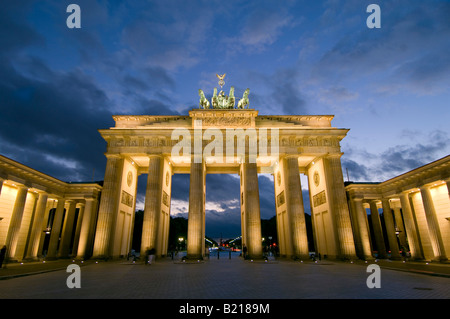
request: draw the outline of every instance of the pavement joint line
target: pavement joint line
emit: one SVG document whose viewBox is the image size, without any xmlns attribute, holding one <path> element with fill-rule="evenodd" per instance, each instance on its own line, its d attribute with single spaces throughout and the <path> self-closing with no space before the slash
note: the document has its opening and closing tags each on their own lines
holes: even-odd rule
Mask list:
<svg viewBox="0 0 450 319">
<path fill-rule="evenodd" d="M 6 280 L 21 277 L 29 276 L 34 275 L 67 269 L 68 265 L 72 264 L 76 264 L 80 266 L 85 266 L 98 263 L 93 260 L 91 260 L 86 263 L 73 262 L 69 262 L 65 265 L 60 267 L 35 271 L 30 271 L 25 273 L 21 273 L 6 275 L 0 275 L 0 280 Z M 382 263 L 384 262 L 374 262 L 377 264 L 383 269 L 387 269 L 424 275 L 439 277 L 450 278 L 450 274 L 441 273 L 437 272 L 411 268 L 391 267 Z M 344 261 L 340 261 L 329 261 L 321 262 L 305 261 L 301 262 L 297 261 L 291 261 L 299 264 L 324 265 L 332 265 L 336 263 L 343 264 L 347 264 L 348 262 Z M 195 260 L 185 262 L 181 261 L 172 261 L 162 260 L 163 263 L 167 262 L 175 264 L 187 265 L 190 264 L 208 264 L 208 261 L 193 261 Z M 267 261 L 261 260 L 242 260 L 241 262 L 249 264 L 255 263 L 264 264 L 278 264 L 280 261 L 276 260 Z M 356 262 L 348 263 L 363 266 L 366 266 L 370 263 L 363 263 L 360 261 Z M 117 259 L 117 261 L 111 261 L 116 262 L 124 264 L 128 263 Z M 290 262 L 290 260 L 285 260 L 286 262 Z M 133 265 L 133 262 L 128 264 Z M 282 263 L 284 260 L 281 260 Z M 425 266 L 420 264 L 418 265 Z M 135 263 L 138 265 L 139 263 Z"/>
<path fill-rule="evenodd" d="M 67 265 L 55 268 L 46 269 L 34 271 L 30 271 L 25 273 L 21 273 L 6 275 L 0 275 L 0 281 L 3 280 L 7 280 L 22 277 L 30 276 L 35 275 L 52 272 L 57 271 L 66 270 L 68 266 L 72 264 L 76 264 L 82 267 L 89 265 L 89 263 L 83 264 L 85 263 L 79 264 L 81 263 L 72 262 L 68 262 Z M 20 267 L 19 265 L 15 265 L 12 267 Z"/>
</svg>

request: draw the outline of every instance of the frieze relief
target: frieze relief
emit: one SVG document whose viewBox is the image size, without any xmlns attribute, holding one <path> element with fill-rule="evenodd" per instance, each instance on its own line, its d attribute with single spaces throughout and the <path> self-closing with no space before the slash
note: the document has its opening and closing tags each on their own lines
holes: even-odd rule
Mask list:
<svg viewBox="0 0 450 319">
<path fill-rule="evenodd" d="M 246 127 L 251 126 L 252 122 L 250 118 L 240 117 L 205 117 L 207 118 L 202 118 L 202 126 L 211 126 L 215 127 L 219 126 L 232 127 Z"/>
<path fill-rule="evenodd" d="M 182 145 L 193 145 L 193 139 L 190 141 L 182 140 L 182 136 L 177 140 L 172 140 L 170 135 L 166 137 L 155 137 L 145 138 L 141 137 L 131 138 L 112 138 L 109 142 L 109 147 L 171 147 L 179 143 Z M 307 137 L 285 136 L 280 136 L 279 141 L 279 147 L 331 147 L 335 148 L 340 146 L 337 138 L 333 137 Z M 241 121 L 251 122 L 251 118 L 210 118 L 207 122 L 211 124 L 218 119 L 222 119 L 223 123 L 230 121 L 230 123 L 237 120 Z M 267 138 L 263 139 L 258 138 L 257 145 L 264 146 L 271 146 L 273 143 L 272 139 L 268 133 Z M 229 140 L 226 136 L 225 130 L 222 130 L 224 145 L 225 146 Z M 203 140 L 203 146 L 208 145 L 212 139 L 210 140 Z M 235 145 L 237 145 L 237 140 L 235 140 Z M 239 127 L 243 125 L 235 125 Z"/>
</svg>

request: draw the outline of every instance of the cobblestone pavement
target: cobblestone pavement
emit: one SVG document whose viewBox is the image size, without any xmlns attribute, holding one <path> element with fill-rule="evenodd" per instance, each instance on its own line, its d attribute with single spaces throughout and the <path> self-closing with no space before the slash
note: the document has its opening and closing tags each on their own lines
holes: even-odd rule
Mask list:
<svg viewBox="0 0 450 319">
<path fill-rule="evenodd" d="M 381 267 L 380 276 L 381 288 L 368 288 L 366 282 L 371 273 L 367 271 L 367 264 L 361 262 L 305 261 L 305 262 L 281 260 L 259 261 L 243 261 L 239 256 L 229 259 L 225 256 L 220 259 L 212 257 L 201 262 L 182 263 L 178 260 L 161 259 L 150 265 L 120 261 L 76 263 L 81 266 L 81 288 L 68 288 L 66 282 L 70 273 L 66 272 L 67 265 L 75 262 L 70 260 L 42 263 L 7 265 L 6 269 L 0 270 L 0 286 L 0 299 L 92 299 L 252 299 L 256 300 L 271 299 L 450 299 L 450 265 L 381 261 L 377 262 Z"/>
</svg>

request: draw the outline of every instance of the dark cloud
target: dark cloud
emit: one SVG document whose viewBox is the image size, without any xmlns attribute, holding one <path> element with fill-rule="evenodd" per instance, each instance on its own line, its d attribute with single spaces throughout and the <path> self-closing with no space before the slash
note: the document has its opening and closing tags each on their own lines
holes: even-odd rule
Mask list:
<svg viewBox="0 0 450 319">
<path fill-rule="evenodd" d="M 378 154 L 369 152 L 363 149 L 357 149 L 346 146 L 345 155 L 341 160 L 344 177 L 347 181 L 346 170 L 348 169 L 350 181 L 359 182 L 381 182 L 389 179 L 439 159 L 450 154 L 450 138 L 446 132 L 439 130 L 434 130 L 427 134 L 417 131 L 404 130 L 401 135 L 411 140 L 409 144 L 398 144 L 387 148 Z"/>
<path fill-rule="evenodd" d="M 262 175 L 258 175 L 258 182 L 260 198 L 260 206 L 261 218 L 268 219 L 272 217 L 276 214 L 275 209 L 275 204 L 274 185 L 272 180 L 268 176 Z"/>
<path fill-rule="evenodd" d="M 348 177 L 350 181 L 370 181 L 370 179 L 368 173 L 368 168 L 364 165 L 358 163 L 352 160 L 347 158 L 343 158 L 341 162 L 343 171 L 344 179 L 346 182 Z M 348 175 L 347 177 L 347 173 L 348 171 Z"/>
<path fill-rule="evenodd" d="M 450 152 L 450 138 L 444 131 L 434 131 L 428 135 L 428 143 L 425 144 L 419 143 L 412 145 L 399 145 L 389 148 L 380 155 L 382 171 L 380 168 L 380 172 L 385 172 L 389 174 L 393 177 L 419 167 L 436 160 L 443 156 L 441 154 L 448 155 Z"/>
<path fill-rule="evenodd" d="M 299 70 L 295 68 L 285 69 L 280 68 L 273 74 L 265 74 L 253 71 L 248 72 L 247 77 L 256 85 L 256 90 L 250 89 L 250 102 L 253 107 L 257 107 L 261 114 L 278 114 L 276 115 L 308 114 L 307 103 L 302 91 Z"/>
<path fill-rule="evenodd" d="M 400 3 L 385 3 L 381 4 L 382 12 L 382 25 L 380 29 L 374 30 L 365 27 L 365 22 L 360 19 L 365 16 L 353 11 L 344 16 L 339 15 L 342 26 L 353 19 L 359 21 L 361 25 L 357 32 L 338 34 L 339 29 L 336 30 L 335 44 L 321 56 L 319 61 L 313 68 L 313 77 L 318 77 L 329 82 L 339 82 L 356 78 L 364 79 L 372 79 L 369 86 L 378 90 L 391 93 L 413 89 L 418 93 L 428 93 L 432 90 L 445 90 L 450 68 L 450 62 L 447 53 L 450 49 L 450 43 L 448 36 L 450 29 L 450 23 L 448 17 L 450 10 L 450 3 L 437 1 L 432 4 L 421 2 L 405 3 L 401 11 L 399 7 Z M 336 2 L 337 6 L 341 6 L 341 2 Z"/>
<path fill-rule="evenodd" d="M 102 153 L 105 149 L 105 144 L 98 133 L 97 128 L 110 126 L 112 121 L 111 114 L 108 110 L 109 100 L 103 91 L 94 84 L 90 78 L 83 73 L 77 71 L 64 73 L 52 71 L 37 59 L 33 59 L 24 67 L 29 67 L 28 74 L 35 74 L 37 69 L 45 69 L 42 79 L 36 79 L 24 76 L 7 62 L 0 64 L 0 71 L 3 75 L 0 84 L 0 95 L 2 99 L 0 126 L 0 137 L 4 142 L 0 147 L 0 152 L 4 153 L 13 149 L 13 145 L 20 146 L 20 153 L 13 157 L 18 161 L 61 179 L 72 180 L 74 176 L 92 179 L 92 169 L 101 169 L 104 164 L 104 157 Z M 36 157 L 30 155 L 40 153 L 42 162 L 38 161 Z M 51 156 L 54 160 L 45 160 L 46 156 Z"/>
<path fill-rule="evenodd" d="M 23 1 L 19 2 L 10 1 L 2 3 L 2 7 L 0 11 L 0 40 L 1 48 L 0 55 L 13 54 L 18 50 L 30 46 L 43 46 L 46 42 L 44 38 L 29 25 L 22 22 L 30 12 L 30 3 L 33 1 Z"/>
</svg>

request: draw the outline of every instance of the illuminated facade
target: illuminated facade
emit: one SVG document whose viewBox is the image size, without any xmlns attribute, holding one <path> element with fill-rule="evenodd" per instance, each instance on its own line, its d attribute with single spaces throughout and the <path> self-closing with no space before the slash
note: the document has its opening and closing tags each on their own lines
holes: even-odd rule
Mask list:
<svg viewBox="0 0 450 319">
<path fill-rule="evenodd" d="M 173 174 L 190 174 L 187 257 L 193 259 L 203 258 L 205 251 L 205 174 L 237 174 L 240 178 L 241 221 L 242 241 L 247 248 L 249 258 L 262 258 L 262 245 L 258 173 L 273 174 L 279 252 L 282 257 L 306 259 L 309 254 L 300 174 L 307 176 L 313 231 L 315 253 L 331 259 L 372 259 L 376 249 L 378 258 L 401 258 L 400 251 L 409 250 L 413 259 L 446 261 L 450 250 L 450 155 L 382 183 L 345 183 L 342 175 L 340 142 L 346 135 L 349 129 L 331 127 L 332 116 L 260 116 L 254 109 L 194 109 L 186 116 L 113 116 L 116 126 L 98 131 L 107 143 L 107 162 L 103 185 L 92 183 L 65 183 L 0 155 L 0 246 L 6 245 L 8 260 L 27 260 L 65 258 L 69 257 L 83 259 L 91 257 L 100 259 L 119 258 L 127 255 L 131 248 L 136 205 L 137 179 L 140 174 L 148 174 L 141 244 L 141 252 L 154 247 L 158 257 L 168 253 L 168 243 L 172 181 Z M 384 211 L 381 219 L 379 212 L 380 207 Z"/>
<path fill-rule="evenodd" d="M 31 260 L 39 260 L 44 254 L 47 260 L 72 257 L 83 258 L 90 256 L 92 249 L 93 237 L 97 215 L 99 195 L 102 189 L 101 185 L 94 183 L 66 183 L 23 165 L 3 156 L 0 156 L 0 246 L 6 245 L 6 259 L 10 261 Z"/>
<path fill-rule="evenodd" d="M 167 254 L 172 174 L 190 174 L 190 182 L 187 251 L 188 258 L 202 258 L 204 254 L 205 222 L 205 174 L 240 174 L 240 183 L 242 239 L 250 258 L 262 258 L 260 206 L 257 173 L 273 173 L 274 180 L 279 247 L 281 255 L 289 257 L 308 258 L 309 254 L 300 177 L 301 173 L 308 176 L 311 200 L 316 204 L 312 206 L 312 213 L 316 222 L 316 244 L 321 254 L 334 258 L 356 258 L 351 222 L 342 175 L 340 142 L 349 130 L 331 127 L 332 116 L 260 116 L 254 109 L 194 109 L 186 116 L 114 116 L 115 127 L 99 131 L 107 143 L 107 165 L 95 238 L 94 253 L 95 258 L 114 258 L 126 254 L 129 249 L 136 194 L 136 181 L 139 174 L 148 174 L 141 251 L 154 247 L 158 256 Z"/>
<path fill-rule="evenodd" d="M 387 258 L 398 259 L 402 257 L 400 251 L 409 251 L 412 259 L 424 260 L 447 261 L 450 250 L 450 202 L 449 198 L 450 182 L 450 155 L 438 160 L 381 183 L 348 183 L 346 187 L 353 224 L 357 254 L 361 258 L 370 258 L 375 247 L 379 258 Z M 379 209 L 381 209 L 384 222 L 382 227 Z M 368 227 L 370 217 L 372 227 Z M 365 213 L 368 208 L 371 214 Z"/>
</svg>

